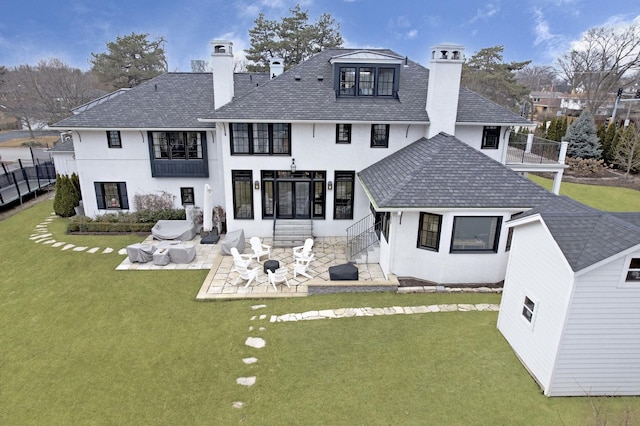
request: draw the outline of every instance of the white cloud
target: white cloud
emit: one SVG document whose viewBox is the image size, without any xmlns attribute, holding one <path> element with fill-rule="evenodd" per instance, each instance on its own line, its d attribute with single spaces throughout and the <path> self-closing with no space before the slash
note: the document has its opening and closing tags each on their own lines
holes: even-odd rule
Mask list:
<svg viewBox="0 0 640 426">
<path fill-rule="evenodd" d="M 497 3 L 488 2 L 482 9 L 477 9 L 476 15 L 467 22 L 470 23 L 474 23 L 481 20 L 486 20 L 496 15 L 500 10 L 500 5 Z"/>
<path fill-rule="evenodd" d="M 416 29 L 412 29 L 406 34 L 406 38 L 409 39 L 416 39 L 418 35 L 418 31 Z"/>
</svg>

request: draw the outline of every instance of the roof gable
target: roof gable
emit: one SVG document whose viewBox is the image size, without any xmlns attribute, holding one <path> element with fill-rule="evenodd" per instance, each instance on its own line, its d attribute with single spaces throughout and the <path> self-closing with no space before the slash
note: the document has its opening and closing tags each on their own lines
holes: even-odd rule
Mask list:
<svg viewBox="0 0 640 426">
<path fill-rule="evenodd" d="M 340 54 L 339 54 L 332 57 L 329 62 L 332 63 L 389 63 L 398 64 L 404 62 L 404 58 L 398 55 L 385 52 L 369 50 L 361 50 Z"/>
<path fill-rule="evenodd" d="M 524 213 L 519 217 L 527 217 L 535 214 L 539 214 L 573 270 L 576 272 L 640 244 L 640 227 L 633 223 L 640 223 L 640 213 L 634 213 L 622 214 L 629 220 L 623 220 L 620 213 L 610 213 L 591 208 L 565 196 L 551 198 L 533 209 Z"/>
<path fill-rule="evenodd" d="M 381 160 L 357 174 L 379 209 L 392 208 L 530 208 L 554 195 L 546 190 L 454 137 L 441 133 L 430 139 L 423 138 Z"/>
</svg>

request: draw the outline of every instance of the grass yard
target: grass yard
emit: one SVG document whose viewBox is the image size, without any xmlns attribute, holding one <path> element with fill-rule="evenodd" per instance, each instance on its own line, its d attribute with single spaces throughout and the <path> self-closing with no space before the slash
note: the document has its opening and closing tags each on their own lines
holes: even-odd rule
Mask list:
<svg viewBox="0 0 640 426">
<path fill-rule="evenodd" d="M 57 424 L 147 424 L 158 425 L 239 424 L 268 425 L 293 424 L 514 424 L 547 425 L 621 424 L 629 411 L 633 411 L 633 421 L 640 422 L 640 398 L 545 398 L 496 329 L 497 312 L 457 312 L 276 323 L 267 321 L 270 315 L 343 307 L 374 307 L 426 305 L 442 303 L 499 303 L 500 296 L 491 294 L 445 295 L 345 294 L 262 301 L 196 302 L 194 298 L 208 271 L 114 271 L 123 257 L 116 254 L 93 254 L 64 251 L 28 240 L 36 225 L 51 214 L 52 201 L 46 201 L 0 222 L 0 324 L 0 425 Z M 57 219 L 49 228 L 55 239 L 83 245 L 119 248 L 142 239 L 129 236 L 101 237 L 64 236 L 64 219 Z M 243 343 L 249 337 L 263 337 L 267 343 L 264 349 L 252 349 Z M 236 378 L 256 375 L 256 384 L 250 388 L 236 384 Z M 246 366 L 241 359 L 254 356 L 260 361 Z M 236 400 L 246 403 L 241 410 L 231 407 Z M 251 305 L 266 303 L 265 309 L 253 310 Z M 268 315 L 263 321 L 252 316 Z"/>
<path fill-rule="evenodd" d="M 581 184 L 562 182 L 560 189 L 560 194 L 567 196 L 582 203 L 601 210 L 608 211 L 624 212 L 631 211 L 640 211 L 640 191 L 627 188 Z M 529 178 L 536 183 L 551 191 L 553 183 L 552 180 L 529 174 Z"/>
</svg>

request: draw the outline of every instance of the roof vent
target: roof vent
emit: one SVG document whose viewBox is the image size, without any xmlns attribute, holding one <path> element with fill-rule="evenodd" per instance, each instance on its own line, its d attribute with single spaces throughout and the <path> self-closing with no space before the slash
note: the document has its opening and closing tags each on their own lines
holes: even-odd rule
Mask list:
<svg viewBox="0 0 640 426">
<path fill-rule="evenodd" d="M 301 80 L 301 76 L 299 75 L 294 75 L 294 79 L 295 81 L 299 81 Z"/>
<path fill-rule="evenodd" d="M 318 75 L 317 78 L 318 81 L 323 81 L 324 79 L 325 78 L 321 75 Z"/>
</svg>

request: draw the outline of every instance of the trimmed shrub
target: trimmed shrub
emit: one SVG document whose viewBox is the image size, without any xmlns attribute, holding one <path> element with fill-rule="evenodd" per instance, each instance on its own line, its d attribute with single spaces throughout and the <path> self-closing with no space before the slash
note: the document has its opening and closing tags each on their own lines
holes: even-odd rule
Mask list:
<svg viewBox="0 0 640 426">
<path fill-rule="evenodd" d="M 74 208 L 79 205 L 80 195 L 70 177 L 65 175 L 58 174 L 56 178 L 56 184 L 55 186 L 56 192 L 54 200 L 54 211 L 58 216 L 65 217 L 72 217 L 75 213 Z"/>
<path fill-rule="evenodd" d="M 588 159 L 567 157 L 566 162 L 570 169 L 575 175 L 582 176 L 588 176 L 593 174 L 597 174 L 602 172 L 607 168 L 604 164 L 604 160 L 600 159 L 598 160 L 590 158 Z"/>
</svg>

